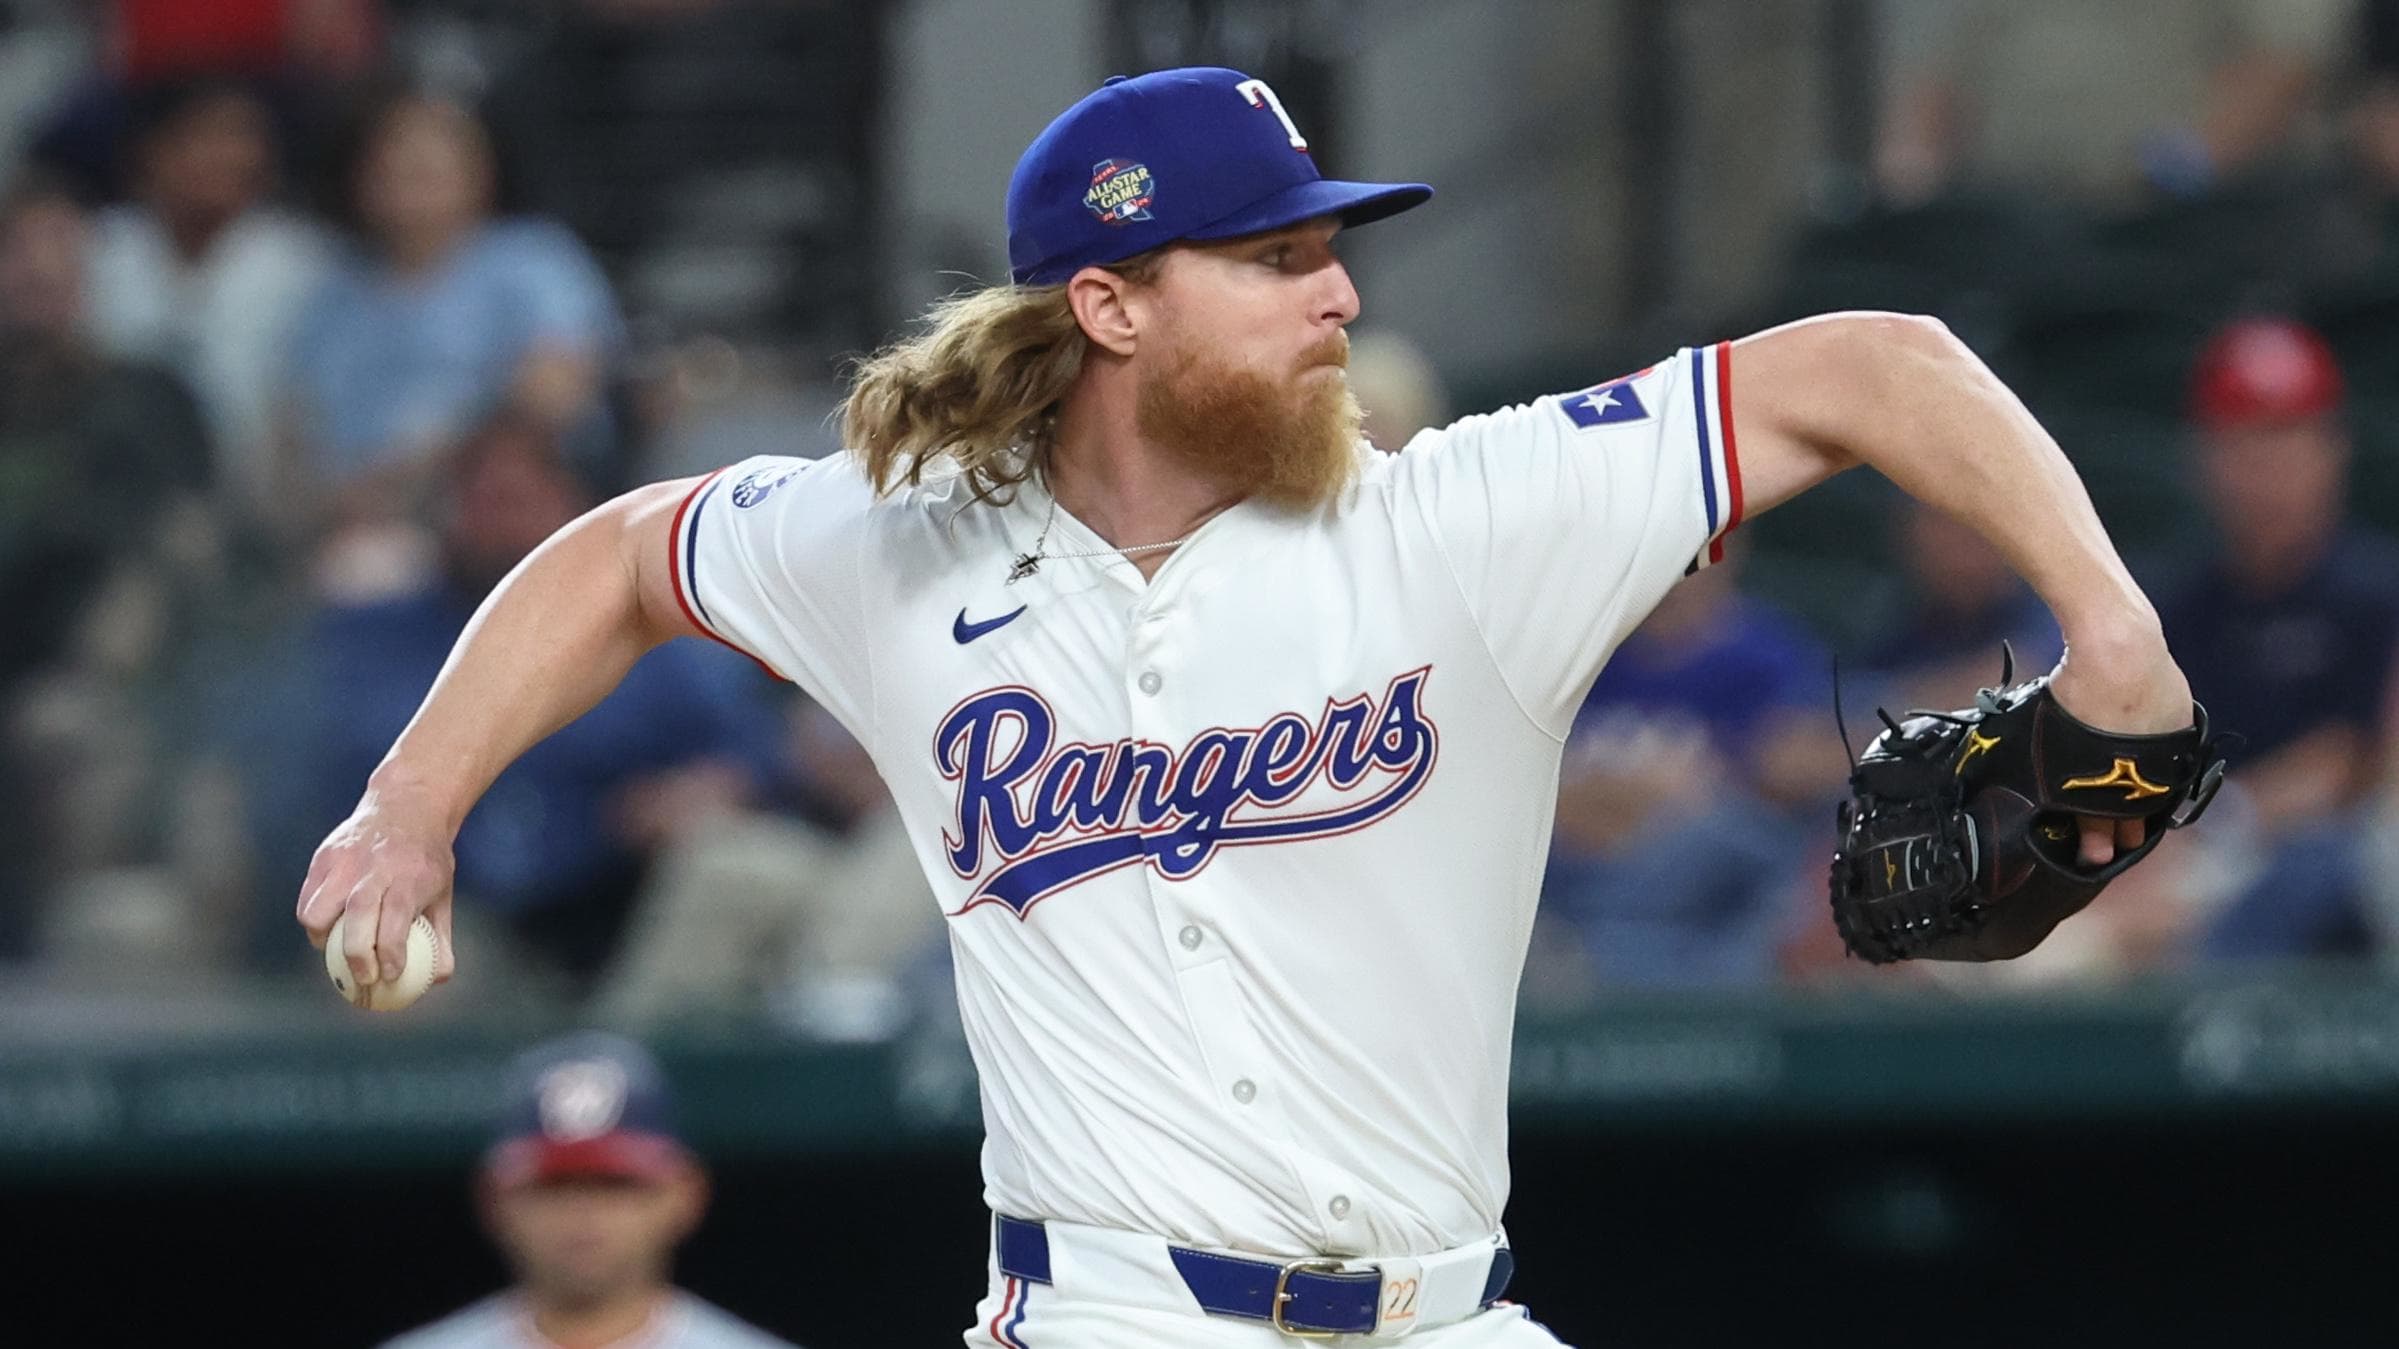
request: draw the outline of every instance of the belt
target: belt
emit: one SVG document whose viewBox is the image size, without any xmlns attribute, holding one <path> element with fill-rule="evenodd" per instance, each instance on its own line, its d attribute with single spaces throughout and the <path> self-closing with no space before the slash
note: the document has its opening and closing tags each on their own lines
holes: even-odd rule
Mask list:
<svg viewBox="0 0 2399 1349">
<path fill-rule="evenodd" d="M 1212 1314 L 1265 1322 L 1281 1333 L 1300 1338 L 1329 1338 L 1336 1335 L 1401 1335 L 1418 1324 L 1435 1325 L 1465 1317 L 1497 1301 L 1514 1272 L 1512 1252 L 1497 1240 L 1434 1256 L 1379 1262 L 1313 1256 L 1284 1261 L 1249 1258 L 1169 1244 L 1164 1248 L 1176 1274 L 1202 1310 Z M 1001 1274 L 1045 1285 L 1053 1283 L 1049 1232 L 1041 1222 L 995 1214 L 995 1249 Z M 1486 1263 L 1478 1296 L 1469 1304 L 1459 1294 L 1474 1284 L 1459 1280 L 1460 1266 Z M 1385 1266 L 1405 1267 L 1405 1277 L 1388 1276 Z"/>
</svg>

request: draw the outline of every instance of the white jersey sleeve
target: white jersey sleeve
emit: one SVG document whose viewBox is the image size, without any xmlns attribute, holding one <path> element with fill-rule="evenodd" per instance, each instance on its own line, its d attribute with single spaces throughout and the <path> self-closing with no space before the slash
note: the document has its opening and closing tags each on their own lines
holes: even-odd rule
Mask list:
<svg viewBox="0 0 2399 1349">
<path fill-rule="evenodd" d="M 1728 343 L 1688 349 L 1640 373 L 1422 432 L 1401 451 L 1401 480 L 1428 522 L 1500 672 L 1521 708 L 1552 734 L 1562 737 L 1603 662 L 1679 578 L 1721 559 L 1723 536 L 1742 520 L 1742 491 L 1731 417 L 1732 356 Z"/>
<path fill-rule="evenodd" d="M 860 561 L 874 501 L 873 488 L 850 455 L 814 460 L 774 456 L 754 457 L 711 474 L 696 485 L 673 517 L 672 560 L 675 591 L 688 619 L 706 634 L 751 656 L 778 677 L 798 684 L 863 740 L 874 710 Z"/>
</svg>

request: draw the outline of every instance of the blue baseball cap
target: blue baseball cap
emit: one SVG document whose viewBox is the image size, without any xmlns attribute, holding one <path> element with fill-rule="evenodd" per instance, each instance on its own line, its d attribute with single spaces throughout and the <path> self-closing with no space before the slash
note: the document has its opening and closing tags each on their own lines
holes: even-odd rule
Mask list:
<svg viewBox="0 0 2399 1349">
<path fill-rule="evenodd" d="M 602 1032 L 583 1032 L 540 1044 L 517 1059 L 509 1073 L 497 1133 L 485 1157 L 486 1174 L 502 1188 L 571 1176 L 661 1179 L 691 1166 L 694 1159 L 676 1131 L 672 1101 L 663 1073 L 652 1055 L 630 1039 Z"/>
<path fill-rule="evenodd" d="M 1054 120 L 1023 154 L 1010 181 L 1007 208 L 1011 276 L 1020 285 L 1058 285 L 1086 266 L 1116 262 L 1178 240 L 1214 240 L 1267 231 L 1326 215 L 1353 227 L 1409 209 L 1433 195 L 1424 183 L 1374 184 L 1325 179 L 1271 87 L 1229 68 L 1187 67 L 1111 79 Z"/>
</svg>

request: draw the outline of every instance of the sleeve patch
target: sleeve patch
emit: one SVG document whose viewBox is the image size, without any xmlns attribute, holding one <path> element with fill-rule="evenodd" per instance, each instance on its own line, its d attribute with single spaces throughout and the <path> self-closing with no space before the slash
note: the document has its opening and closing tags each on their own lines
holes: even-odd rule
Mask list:
<svg viewBox="0 0 2399 1349">
<path fill-rule="evenodd" d="M 1559 408 L 1576 427 L 1586 430 L 1645 421 L 1651 416 L 1634 386 L 1639 375 L 1625 377 L 1580 391 L 1555 396 Z"/>
<path fill-rule="evenodd" d="M 733 487 L 730 494 L 732 505 L 738 509 L 747 510 L 756 507 L 778 488 L 798 477 L 809 465 L 804 463 L 798 465 L 755 469 L 743 476 Z"/>
</svg>

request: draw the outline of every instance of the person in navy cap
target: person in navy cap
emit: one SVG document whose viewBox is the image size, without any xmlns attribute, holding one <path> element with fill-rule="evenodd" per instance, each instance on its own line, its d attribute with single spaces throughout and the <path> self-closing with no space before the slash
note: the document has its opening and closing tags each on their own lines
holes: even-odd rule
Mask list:
<svg viewBox="0 0 2399 1349">
<path fill-rule="evenodd" d="M 1194 66 L 1108 81 L 1034 136 L 1009 184 L 1007 282 L 954 298 L 854 372 L 838 456 L 768 456 L 628 494 L 555 535 L 497 590 L 303 885 L 298 917 L 316 943 L 345 912 L 346 959 L 363 984 L 399 965 L 407 924 L 421 911 L 444 923 L 455 826 L 505 762 L 603 695 L 642 649 L 681 635 L 723 640 L 800 685 L 873 755 L 945 917 L 964 1033 L 979 1073 L 992 1236 L 985 1293 L 965 1342 L 977 1349 L 1261 1349 L 1297 1337 L 1410 1339 L 1423 1349 L 1526 1349 L 1559 1341 L 1509 1301 L 1507 1110 L 1513 1021 L 1573 713 L 1619 642 L 1743 520 L 1854 465 L 1868 463 L 1993 541 L 2057 615 L 2075 654 L 2053 685 L 2061 706 L 2111 732 L 2182 731 L 2196 712 L 2160 630 L 2061 450 L 1970 350 L 1931 318 L 1846 313 L 1663 354 L 1650 368 L 1424 430 L 1389 455 L 1367 444 L 1345 366 L 1360 304 L 1338 236 L 1427 201 L 1430 187 L 1332 178 L 1272 87 L 1233 69 Z M 2104 864 L 2142 823 L 2087 820 L 2082 857 Z"/>
<path fill-rule="evenodd" d="M 702 1166 L 677 1134 L 667 1083 L 658 1065 L 642 1046 L 617 1036 L 593 1031 L 561 1038 L 527 1051 L 510 1074 L 500 1129 L 483 1158 L 477 1194 L 485 1225 L 516 1275 L 513 1287 L 389 1342 L 386 1349 L 598 1349 L 638 1345 L 646 1349 L 791 1349 L 788 1345 L 671 1283 L 671 1256 L 704 1216 L 709 1186 Z"/>
</svg>

